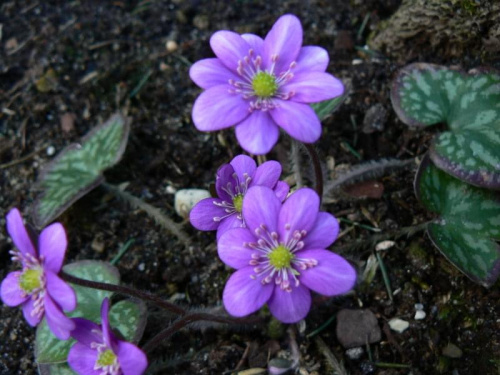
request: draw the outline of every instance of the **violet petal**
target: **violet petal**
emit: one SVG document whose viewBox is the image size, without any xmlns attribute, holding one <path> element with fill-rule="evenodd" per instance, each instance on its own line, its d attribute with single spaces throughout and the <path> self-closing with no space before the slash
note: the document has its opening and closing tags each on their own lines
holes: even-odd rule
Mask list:
<svg viewBox="0 0 500 375">
<path fill-rule="evenodd" d="M 90 348 L 78 342 L 71 347 L 68 356 L 68 363 L 72 370 L 76 372 L 81 375 L 100 375 L 102 371 L 100 370 L 94 370 L 95 363 L 98 359 L 98 351 Z"/>
<path fill-rule="evenodd" d="M 194 103 L 192 114 L 194 124 L 199 131 L 214 131 L 219 130 L 233 126 L 244 120 L 250 114 L 249 110 L 249 104 L 240 94 L 230 93 L 233 88 L 229 85 L 219 85 L 210 88 L 201 93 Z"/>
<path fill-rule="evenodd" d="M 300 51 L 297 60 L 296 59 L 297 65 L 293 72 L 295 75 L 301 72 L 310 71 L 325 72 L 328 65 L 329 59 L 328 52 L 324 48 L 317 46 L 303 46 Z"/>
<path fill-rule="evenodd" d="M 356 272 L 352 266 L 342 257 L 332 252 L 321 249 L 314 249 L 301 251 L 296 253 L 297 258 L 310 259 L 314 259 L 318 261 L 318 265 L 299 272 L 301 273 L 299 278 L 300 282 L 312 290 L 323 295 L 330 296 L 344 294 L 353 288 L 356 281 Z"/>
<path fill-rule="evenodd" d="M 34 301 L 32 298 L 28 298 L 22 305 L 22 309 L 24 318 L 25 318 L 29 325 L 33 327 L 37 326 L 40 322 L 43 316 L 44 315 L 32 315 L 32 313 L 34 309 Z"/>
<path fill-rule="evenodd" d="M 279 137 L 279 129 L 267 111 L 257 110 L 253 112 L 244 120 L 237 125 L 235 130 L 238 141 L 243 149 L 251 154 L 260 155 L 268 153 L 276 143 Z"/>
<path fill-rule="evenodd" d="M 119 364 L 122 371 L 124 375 L 139 375 L 143 374 L 147 367 L 148 363 L 147 357 L 144 352 L 137 347 L 131 343 L 123 341 L 117 341 L 117 349 L 115 353 L 117 355 Z"/>
<path fill-rule="evenodd" d="M 251 259 L 252 253 L 256 253 L 258 252 L 244 245 L 246 244 L 255 242 L 255 237 L 247 228 L 237 228 L 225 232 L 218 241 L 217 245 L 219 258 L 227 265 L 233 268 L 238 269 L 243 268 L 248 266 Z"/>
<path fill-rule="evenodd" d="M 218 197 L 222 200 L 231 203 L 232 201 L 232 196 L 236 195 L 236 189 L 237 182 L 234 176 L 235 172 L 233 166 L 230 164 L 223 164 L 218 170 L 216 175 L 216 179 L 215 186 Z"/>
<path fill-rule="evenodd" d="M 218 242 L 219 240 L 223 234 L 229 230 L 237 228 L 241 228 L 244 227 L 244 223 L 243 223 L 242 219 L 238 218 L 238 214 L 234 213 L 221 221 L 219 226 L 217 230 L 216 238 Z"/>
<path fill-rule="evenodd" d="M 37 253 L 33 244 L 24 225 L 20 211 L 16 208 L 11 209 L 6 217 L 7 230 L 14 244 L 17 248 L 22 254 L 29 254 L 36 258 L 38 257 Z"/>
<path fill-rule="evenodd" d="M 295 92 L 291 100 L 295 102 L 310 103 L 318 102 L 334 98 L 343 94 L 344 90 L 344 86 L 341 81 L 330 74 L 322 72 L 310 71 L 306 71 L 301 73 L 296 73 L 292 80 L 283 86 L 280 91 L 287 93 L 290 92 Z"/>
<path fill-rule="evenodd" d="M 19 282 L 19 278 L 23 272 L 20 271 L 9 272 L 1 284 L 0 291 L 0 295 L 2 300 L 5 305 L 12 307 L 17 306 L 26 301 L 30 297 L 26 296 L 23 296 L 24 293 L 20 286 Z"/>
<path fill-rule="evenodd" d="M 273 189 L 278 181 L 282 171 L 282 168 L 280 163 L 274 160 L 270 160 L 263 163 L 257 168 L 252 180 L 251 185 L 257 185 L 266 186 Z"/>
<path fill-rule="evenodd" d="M 115 338 L 110 326 L 108 314 L 109 314 L 109 298 L 106 297 L 103 301 L 101 307 L 101 325 L 103 337 L 103 341 L 109 349 L 116 353 L 117 340 Z"/>
<path fill-rule="evenodd" d="M 256 162 L 250 157 L 246 155 L 240 154 L 235 157 L 231 160 L 230 164 L 233 168 L 237 176 L 237 181 L 241 187 L 245 180 L 245 173 L 249 177 L 253 176 L 257 167 L 256 166 Z M 239 189 L 236 189 L 236 192 L 239 192 Z"/>
<path fill-rule="evenodd" d="M 259 279 L 252 279 L 250 276 L 255 274 L 252 267 L 245 267 L 237 271 L 228 279 L 223 292 L 223 302 L 225 307 L 229 314 L 238 317 L 246 316 L 258 310 L 267 302 L 271 295 L 274 288 L 274 283 L 269 283 L 263 285 Z"/>
<path fill-rule="evenodd" d="M 216 198 L 205 198 L 196 204 L 190 212 L 190 221 L 193 226 L 198 229 L 203 231 L 207 231 L 216 230 L 221 223 L 218 221 L 214 221 L 213 217 L 222 217 L 227 215 L 224 209 L 216 205 L 212 202 L 220 202 L 223 200 Z"/>
<path fill-rule="evenodd" d="M 223 65 L 219 59 L 215 58 L 209 58 L 198 61 L 192 65 L 189 71 L 190 78 L 201 88 L 206 89 L 219 85 L 228 84 L 230 79 L 237 81 L 241 78 Z"/>
<path fill-rule="evenodd" d="M 273 56 L 279 56 L 275 64 L 275 69 L 274 73 L 277 75 L 288 70 L 290 65 L 298 56 L 302 45 L 303 33 L 300 21 L 296 16 L 289 14 L 280 17 L 266 36 L 264 41 L 263 62 L 265 68 L 269 68 L 272 64 L 272 60 Z"/>
<path fill-rule="evenodd" d="M 269 308 L 274 317 L 284 323 L 295 323 L 306 317 L 311 305 L 311 297 L 309 289 L 304 286 L 300 285 L 296 288 L 293 284 L 291 292 L 284 291 L 280 287 L 276 287 L 273 294 L 268 302 Z"/>
<path fill-rule="evenodd" d="M 280 202 L 282 202 L 286 199 L 288 194 L 290 190 L 290 186 L 284 181 L 278 181 L 274 189 L 274 191 Z"/>
<path fill-rule="evenodd" d="M 46 269 L 45 274 L 47 285 L 47 291 L 54 301 L 65 311 L 73 311 L 76 307 L 76 295 L 73 289 L 64 281 L 60 278 L 54 273 Z"/>
<path fill-rule="evenodd" d="M 63 263 L 67 246 L 67 239 L 64 227 L 59 223 L 54 223 L 43 230 L 39 237 L 39 245 L 40 257 L 44 259 L 43 261 L 44 269 L 57 273 L 60 271 Z"/>
<path fill-rule="evenodd" d="M 231 31 L 222 30 L 214 33 L 210 39 L 210 45 L 215 54 L 227 68 L 235 72 L 238 67 L 238 62 L 244 58 L 248 53 L 251 47 L 242 37 L 241 35 Z"/>
<path fill-rule="evenodd" d="M 314 110 L 307 104 L 295 102 L 288 100 L 275 100 L 279 102 L 276 108 L 270 110 L 270 113 L 275 122 L 289 134 L 293 138 L 306 143 L 312 143 L 318 140 L 321 134 L 321 124 Z"/>
<path fill-rule="evenodd" d="M 75 328 L 75 324 L 72 319 L 66 317 L 59 307 L 57 306 L 49 295 L 45 295 L 44 299 L 45 309 L 45 316 L 48 326 L 51 331 L 57 338 L 61 340 L 67 340 L 70 336 L 70 332 Z"/>
<path fill-rule="evenodd" d="M 303 247 L 307 249 L 318 248 L 322 249 L 326 248 L 332 244 L 336 239 L 339 233 L 339 224 L 337 219 L 332 215 L 326 212 L 319 212 L 313 227 L 307 234 L 307 236 L 303 239 L 305 246 Z"/>
<path fill-rule="evenodd" d="M 279 214 L 278 228 L 278 232 L 280 236 L 280 240 L 286 243 L 293 236 L 295 231 L 305 231 L 307 232 L 312 229 L 319 211 L 320 200 L 316 192 L 309 188 L 301 188 L 292 193 L 284 202 Z"/>
<path fill-rule="evenodd" d="M 278 216 L 281 205 L 273 190 L 264 186 L 254 186 L 249 188 L 249 189 L 243 200 L 243 207 L 242 211 L 244 220 L 251 233 L 254 234 L 256 230 L 262 231 L 261 225 L 265 225 L 266 229 L 270 232 L 277 232 L 277 228 Z"/>
<path fill-rule="evenodd" d="M 254 34 L 246 33 L 248 34 L 242 34 L 241 37 L 248 43 L 250 47 L 253 51 L 253 57 L 262 56 L 263 51 L 264 47 L 264 40 L 260 37 Z"/>
<path fill-rule="evenodd" d="M 102 343 L 102 336 L 95 331 L 101 332 L 100 326 L 93 322 L 89 320 L 82 318 L 71 318 L 75 324 L 75 328 L 71 332 L 71 336 L 80 343 L 90 348 L 92 342 Z"/>
</svg>

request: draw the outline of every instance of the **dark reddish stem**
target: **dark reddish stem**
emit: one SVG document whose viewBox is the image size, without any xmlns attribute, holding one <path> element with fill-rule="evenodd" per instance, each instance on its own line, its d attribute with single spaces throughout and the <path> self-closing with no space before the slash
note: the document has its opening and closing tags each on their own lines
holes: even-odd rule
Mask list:
<svg viewBox="0 0 500 375">
<path fill-rule="evenodd" d="M 315 182 L 316 184 L 315 189 L 319 196 L 320 200 L 322 199 L 323 191 L 323 176 L 320 162 L 319 157 L 313 145 L 311 144 L 307 144 L 305 143 L 304 145 L 308 152 L 311 158 L 313 164 L 315 176 L 316 181 Z"/>
<path fill-rule="evenodd" d="M 108 291 L 122 294 L 130 296 L 153 303 L 159 307 L 179 315 L 184 315 L 188 311 L 153 294 L 128 287 L 118 285 L 87 280 L 76 277 L 61 271 L 59 275 L 64 281 L 85 287 Z"/>
<path fill-rule="evenodd" d="M 261 318 L 256 317 L 252 318 L 236 318 L 226 317 L 205 313 L 188 313 L 160 332 L 144 345 L 142 349 L 146 352 L 149 352 L 156 348 L 160 343 L 191 323 L 198 321 L 207 321 L 219 323 L 234 324 L 255 324 L 261 321 Z"/>
</svg>

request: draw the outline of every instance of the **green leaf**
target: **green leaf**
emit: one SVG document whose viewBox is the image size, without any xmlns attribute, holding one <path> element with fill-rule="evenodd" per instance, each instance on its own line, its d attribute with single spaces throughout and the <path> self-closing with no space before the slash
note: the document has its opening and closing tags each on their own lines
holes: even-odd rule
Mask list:
<svg viewBox="0 0 500 375">
<path fill-rule="evenodd" d="M 56 338 L 50 330 L 44 318 L 37 328 L 35 346 L 35 355 L 37 363 L 58 363 L 65 362 L 70 348 L 75 343 L 73 339 L 63 341 Z M 117 269 L 108 263 L 97 261 L 86 260 L 73 263 L 64 266 L 63 269 L 66 273 L 83 279 L 113 284 L 119 284 L 120 277 Z M 80 286 L 71 284 L 77 296 L 77 308 L 73 311 L 65 314 L 70 317 L 83 317 L 100 324 L 100 311 L 102 302 L 106 297 L 110 298 L 113 292 L 109 292 Z"/>
<path fill-rule="evenodd" d="M 102 174 L 104 170 L 114 165 L 121 159 L 127 143 L 130 125 L 130 121 L 121 114 L 115 114 L 103 124 L 96 127 L 92 130 L 81 140 L 81 144 L 72 144 L 62 150 L 56 158 L 46 166 L 41 173 L 37 182 L 37 189 L 41 191 L 33 207 L 33 221 L 37 227 L 44 227 L 62 213 L 72 204 L 102 182 L 104 178 Z"/>
<path fill-rule="evenodd" d="M 478 129 L 486 127 L 500 129 L 500 74 L 494 71 L 476 70 L 466 73 L 462 71 L 432 64 L 416 63 L 407 66 L 400 71 L 392 83 L 391 100 L 396 113 L 404 123 L 414 126 L 426 126 L 443 122 L 448 124 L 451 130 Z"/>
<path fill-rule="evenodd" d="M 500 195 L 496 192 L 479 188 L 466 184 L 435 167 L 426 155 L 419 168 L 415 182 L 415 187 L 417 196 L 424 206 L 431 211 L 439 214 L 439 218 L 428 225 L 428 233 L 431 239 L 445 257 L 461 271 L 474 281 L 487 287 L 491 286 L 497 279 L 500 273 L 500 246 L 498 242 L 500 238 Z"/>
<path fill-rule="evenodd" d="M 79 375 L 71 369 L 66 363 L 61 363 L 59 364 L 39 364 L 38 366 L 39 374 L 42 375 Z"/>
<path fill-rule="evenodd" d="M 138 343 L 142 336 L 146 324 L 147 316 L 147 311 L 145 303 L 140 300 L 135 300 L 129 299 L 127 300 L 123 300 L 113 305 L 110 310 L 109 317 L 110 324 L 114 332 L 118 331 L 126 342 L 127 341 L 134 343 Z"/>
<path fill-rule="evenodd" d="M 342 95 L 332 99 L 319 102 L 310 104 L 311 106 L 317 114 L 318 118 L 322 121 L 327 118 L 338 109 L 343 102 L 344 102 L 348 95 L 348 88 Z"/>
<path fill-rule="evenodd" d="M 454 132 L 445 132 L 434 138 L 433 143 L 430 149 L 430 157 L 437 167 L 466 182 L 477 186 L 492 189 L 500 189 L 500 130 L 496 130 L 492 128 L 473 129 L 472 130 L 466 129 Z"/>
</svg>

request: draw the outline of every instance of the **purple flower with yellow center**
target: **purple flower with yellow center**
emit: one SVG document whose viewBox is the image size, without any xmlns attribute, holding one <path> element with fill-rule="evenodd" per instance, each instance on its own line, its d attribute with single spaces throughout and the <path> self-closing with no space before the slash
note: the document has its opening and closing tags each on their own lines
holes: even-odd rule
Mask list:
<svg viewBox="0 0 500 375">
<path fill-rule="evenodd" d="M 289 191 L 289 185 L 282 181 L 278 181 L 282 170 L 281 165 L 275 161 L 268 161 L 257 167 L 255 161 L 251 158 L 245 155 L 237 155 L 229 164 L 225 164 L 220 167 L 217 173 L 215 186 L 218 198 L 207 198 L 202 200 L 194 206 L 190 213 L 190 221 L 195 228 L 205 231 L 217 230 L 217 240 L 226 230 L 244 226 L 244 222 L 241 215 L 243 198 L 250 187 L 261 185 L 271 188 L 281 202 L 285 199 Z"/>
<path fill-rule="evenodd" d="M 271 312 L 276 318 L 285 323 L 297 322 L 305 317 L 310 309 L 311 301 L 310 290 L 326 296 L 340 295 L 352 289 L 356 280 L 356 273 L 352 266 L 342 257 L 325 249 L 333 243 L 339 233 L 339 226 L 335 217 L 328 213 L 319 211 L 320 200 L 317 194 L 309 188 L 298 189 L 282 203 L 269 187 L 257 186 L 249 189 L 244 199 L 242 213 L 247 227 L 233 229 L 224 233 L 218 242 L 218 252 L 222 262 L 238 270 L 228 280 L 223 293 L 223 302 L 226 309 L 231 315 L 239 317 L 255 312 L 267 303 Z"/>
<path fill-rule="evenodd" d="M 205 90 L 197 99 L 194 105 L 192 115 L 195 126 L 201 131 L 213 131 L 236 126 L 236 136 L 242 148 L 253 154 L 264 154 L 270 151 L 279 138 L 279 127 L 300 142 L 312 143 L 318 140 L 321 134 L 321 122 L 309 104 L 337 97 L 343 93 L 344 87 L 341 81 L 325 72 L 329 62 L 328 53 L 323 48 L 315 46 L 302 46 L 303 33 L 301 24 L 298 18 L 292 15 L 281 16 L 264 39 L 252 34 L 239 34 L 229 31 L 218 31 L 210 38 L 210 45 L 216 57 L 198 61 L 190 68 L 190 77 L 199 86 Z"/>
<path fill-rule="evenodd" d="M 1 299 L 7 306 L 16 306 L 21 305 L 24 317 L 31 326 L 36 326 L 45 315 L 48 326 L 57 338 L 64 340 L 68 339 L 71 331 L 74 327 L 72 320 L 64 315 L 63 311 L 73 311 L 76 306 L 76 295 L 72 288 L 57 276 L 63 264 L 67 243 L 66 233 L 61 223 L 54 223 L 43 230 L 37 240 L 30 236 L 24 224 L 19 210 L 14 208 L 8 214 L 6 218 L 7 224 L 7 230 L 17 250 L 11 251 L 13 261 L 21 262 L 22 270 L 10 272 L 2 282 L 0 290 Z"/>
<path fill-rule="evenodd" d="M 120 340 L 116 338 L 111 329 L 108 316 L 109 312 L 109 299 L 105 298 L 101 307 L 101 320 L 102 324 L 98 325 L 91 321 L 81 318 L 73 318 L 76 328 L 71 332 L 71 336 L 78 341 L 72 347 L 68 355 L 68 364 L 77 373 L 83 375 L 141 375 L 146 369 L 148 364 L 146 355 L 140 349 L 130 342 Z"/>
</svg>

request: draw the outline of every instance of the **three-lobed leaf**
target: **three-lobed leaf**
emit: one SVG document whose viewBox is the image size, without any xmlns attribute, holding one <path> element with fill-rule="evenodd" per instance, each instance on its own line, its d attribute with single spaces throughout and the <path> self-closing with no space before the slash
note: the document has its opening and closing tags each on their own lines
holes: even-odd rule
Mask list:
<svg viewBox="0 0 500 375">
<path fill-rule="evenodd" d="M 431 239 L 445 257 L 472 280 L 488 287 L 496 281 L 500 273 L 500 246 L 498 242 L 500 238 L 500 195 L 496 192 L 479 188 L 465 183 L 451 176 L 434 166 L 427 155 L 421 164 L 415 180 L 415 187 L 417 196 L 424 206 L 431 211 L 439 214 L 439 218 L 428 225 L 428 233 Z"/>
<path fill-rule="evenodd" d="M 127 143 L 130 125 L 130 121 L 121 114 L 117 113 L 105 122 L 92 130 L 82 139 L 81 144 L 71 144 L 59 153 L 57 157 L 44 168 L 37 181 L 37 189 L 41 191 L 32 209 L 33 219 L 36 226 L 43 227 L 49 223 L 62 213 L 73 203 L 98 185 L 103 181 L 103 171 L 117 163 L 121 159 Z"/>
<path fill-rule="evenodd" d="M 472 185 L 493 189 L 500 189 L 500 107 L 500 73 L 490 70 L 477 70 L 466 73 L 459 70 L 431 64 L 418 63 L 409 65 L 401 70 L 393 81 L 391 96 L 394 109 L 402 121 L 411 126 L 426 126 L 439 123 L 446 123 L 450 129 L 434 139 L 430 149 L 430 157 L 439 168 Z"/>
</svg>

